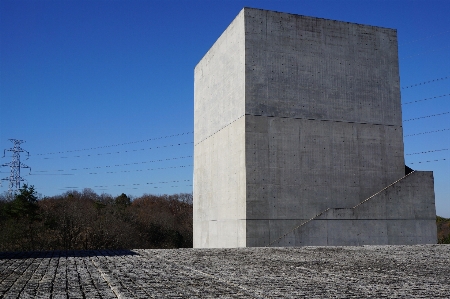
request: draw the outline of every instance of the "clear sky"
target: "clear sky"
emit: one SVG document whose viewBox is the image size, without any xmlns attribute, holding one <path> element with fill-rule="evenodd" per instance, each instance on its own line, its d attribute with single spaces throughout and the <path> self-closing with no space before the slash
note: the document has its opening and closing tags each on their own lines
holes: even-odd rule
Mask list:
<svg viewBox="0 0 450 299">
<path fill-rule="evenodd" d="M 192 191 L 193 117 L 193 71 L 195 66 L 244 6 L 398 29 L 400 72 L 404 126 L 406 163 L 416 170 L 434 170 L 437 214 L 450 218 L 450 114 L 442 114 L 450 111 L 450 1 L 366 1 L 362 0 L 348 1 L 137 1 L 40 1 L 0 0 L 0 151 L 13 147 L 8 138 L 25 140 L 21 147 L 30 153 L 29 160 L 23 152 L 20 160 L 31 167 L 31 173 L 24 168 L 21 175 L 43 195 L 51 196 L 75 189 L 91 188 L 98 193 L 140 195 L 144 193 L 167 194 Z M 0 159 L 1 164 L 11 162 L 11 152 L 6 151 L 6 157 Z M 9 168 L 1 167 L 1 178 L 9 176 Z M 3 180 L 0 192 L 8 191 L 8 182 Z"/>
</svg>

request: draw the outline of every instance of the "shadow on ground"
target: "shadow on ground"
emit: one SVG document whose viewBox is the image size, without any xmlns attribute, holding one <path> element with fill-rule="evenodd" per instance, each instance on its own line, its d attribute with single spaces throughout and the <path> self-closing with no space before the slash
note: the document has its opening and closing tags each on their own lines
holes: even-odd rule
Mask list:
<svg viewBox="0 0 450 299">
<path fill-rule="evenodd" d="M 0 259 L 18 259 L 41 258 L 46 258 L 69 257 L 81 257 L 104 256 L 119 256 L 140 255 L 132 250 L 69 250 L 67 251 L 41 251 L 19 252 L 0 252 Z"/>
</svg>

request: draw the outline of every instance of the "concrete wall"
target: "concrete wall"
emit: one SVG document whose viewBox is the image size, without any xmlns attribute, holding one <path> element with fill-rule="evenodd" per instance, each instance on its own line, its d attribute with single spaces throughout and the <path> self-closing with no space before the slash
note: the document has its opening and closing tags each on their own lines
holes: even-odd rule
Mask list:
<svg viewBox="0 0 450 299">
<path fill-rule="evenodd" d="M 399 79 L 396 30 L 364 25 L 254 9 L 245 9 L 246 48 L 245 56 L 246 88 L 245 113 L 252 115 L 257 115 L 326 120 L 402 126 Z"/>
<path fill-rule="evenodd" d="M 433 244 L 437 243 L 436 216 L 433 184 L 434 180 L 432 172 L 420 171 L 415 171 L 356 207 L 345 209 L 331 208 L 312 220 L 302 225 L 278 241 L 275 237 L 269 241 L 274 242 L 271 246 L 309 246 L 320 245 L 339 246 L 343 245 L 351 246 L 385 244 L 392 245 Z M 302 223 L 297 223 L 294 227 Z"/>
<path fill-rule="evenodd" d="M 211 136 L 230 124 L 245 114 L 245 37 L 243 11 L 240 13 L 209 50 L 195 68 L 194 73 L 194 144 L 197 145 L 207 138 Z"/>
<path fill-rule="evenodd" d="M 267 244 L 266 234 L 278 237 L 294 226 L 296 222 L 308 219 L 330 207 L 345 208 L 354 206 L 404 175 L 403 157 L 397 154 L 390 155 L 385 153 L 395 153 L 399 146 L 393 139 L 402 140 L 401 130 L 393 126 L 367 125 L 351 123 L 257 116 L 246 115 L 247 204 L 247 227 L 253 227 L 247 230 L 247 246 L 262 246 Z"/>
<path fill-rule="evenodd" d="M 404 175 L 404 161 L 396 34 L 395 30 L 261 10 L 245 9 L 246 43 L 246 83 L 245 102 L 246 124 L 247 196 L 247 246 L 262 246 L 267 240 L 267 236 L 277 236 L 289 230 L 293 223 L 308 219 L 329 207 L 351 207 Z"/>
<path fill-rule="evenodd" d="M 194 247 L 220 247 L 265 246 L 284 235 L 295 227 L 328 208 L 350 208 L 404 176 L 405 173 L 396 30 L 268 11 L 244 8 L 195 68 L 194 227 Z M 321 245 L 327 237 L 323 225 L 329 220 L 315 221 L 307 226 L 305 236 Z M 293 233 L 280 244 L 293 246 L 305 243 Z M 433 187 L 433 181 L 423 181 L 427 190 Z M 371 242 L 383 244 L 384 240 L 375 238 Z M 417 193 L 411 193 L 414 198 L 403 200 L 415 202 Z M 420 221 L 406 216 L 405 221 Z M 431 201 L 431 197 L 426 197 L 425 202 Z"/>
<path fill-rule="evenodd" d="M 240 117 L 237 121 L 221 130 L 196 146 L 194 168 L 195 175 L 194 188 L 194 247 L 246 247 L 245 222 L 245 213 L 246 209 L 245 196 L 246 187 L 245 182 L 245 125 L 244 118 Z"/>
<path fill-rule="evenodd" d="M 216 42 L 195 68 L 194 111 L 194 184 L 193 188 L 194 202 L 194 221 L 193 225 L 194 235 L 194 247 L 242 247 L 246 245 L 245 234 L 245 213 L 246 209 L 245 198 L 245 121 L 244 117 L 245 101 L 245 37 L 243 13 L 242 11 Z"/>
</svg>

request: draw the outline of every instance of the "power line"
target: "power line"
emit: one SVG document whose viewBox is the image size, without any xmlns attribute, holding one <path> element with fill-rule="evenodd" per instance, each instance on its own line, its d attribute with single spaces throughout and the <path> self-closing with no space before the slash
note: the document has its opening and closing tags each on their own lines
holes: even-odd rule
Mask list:
<svg viewBox="0 0 450 299">
<path fill-rule="evenodd" d="M 185 165 L 166 167 L 153 168 L 143 169 L 131 170 L 113 171 L 103 172 L 103 174 L 109 174 L 126 173 L 135 172 L 152 171 L 156 171 L 169 169 L 186 168 L 194 166 L 191 164 L 189 165 Z M 43 175 L 74 175 L 76 174 L 56 173 L 50 173 L 52 174 L 44 173 L 40 173 L 38 174 L 34 173 L 29 175 L 32 175 L 30 176 Z M 102 174 L 100 173 L 94 172 L 90 172 L 89 175 L 93 175 Z M 46 171 L 40 171 L 43 172 L 48 172 Z"/>
<path fill-rule="evenodd" d="M 427 84 L 439 81 L 448 79 L 448 76 L 440 78 L 439 78 L 427 81 L 426 81 L 403 87 L 400 89 L 406 89 L 418 86 Z"/>
<path fill-rule="evenodd" d="M 28 175 L 32 176 L 30 175 L 34 176 L 43 175 L 49 175 L 47 176 L 54 175 L 61 175 L 65 176 L 74 175 L 76 174 L 66 174 L 68 173 L 62 174 L 63 173 L 55 174 L 42 174 L 44 173 L 36 174 L 37 173 L 31 174 L 31 173 Z"/>
<path fill-rule="evenodd" d="M 432 162 L 445 161 L 448 159 L 443 158 L 445 159 L 438 159 L 434 160 L 422 161 L 418 162 L 406 163 L 411 165 L 416 164 L 428 163 Z"/>
<path fill-rule="evenodd" d="M 417 120 L 427 118 L 438 116 L 445 115 L 445 114 L 449 114 L 450 112 L 443 112 L 445 113 L 436 114 L 425 116 L 409 119 L 402 121 L 404 122 Z"/>
<path fill-rule="evenodd" d="M 79 155 L 75 156 L 71 156 L 70 159 L 71 158 L 92 157 L 104 155 L 121 154 L 147 150 L 158 149 L 166 148 L 184 145 L 189 144 L 193 144 L 192 140 L 191 142 L 188 142 L 180 143 L 154 147 L 137 149 L 121 151 L 104 153 L 93 154 L 89 154 L 85 156 L 81 156 Z M 50 158 L 46 157 L 42 159 L 48 160 L 51 159 L 56 159 L 54 158 Z M 59 158 L 70 158 L 68 157 L 63 157 L 56 157 Z"/>
<path fill-rule="evenodd" d="M 446 94 L 444 95 L 436 96 L 432 97 L 419 100 L 403 103 L 401 104 L 403 105 L 415 103 L 428 100 L 439 98 L 446 97 L 446 96 L 450 96 L 450 94 Z"/>
<path fill-rule="evenodd" d="M 424 40 L 429 38 L 444 34 L 449 33 L 450 31 L 450 30 L 448 31 L 443 32 L 428 36 L 425 37 L 420 39 L 414 40 L 404 43 L 400 43 L 399 46 L 405 45 L 417 42 L 418 41 Z"/>
<path fill-rule="evenodd" d="M 444 129 L 438 130 L 423 132 L 412 134 L 406 135 L 403 137 L 408 137 L 420 135 L 433 133 L 438 132 L 446 131 L 450 130 L 450 128 L 448 128 Z"/>
<path fill-rule="evenodd" d="M 180 156 L 182 157 L 177 157 L 162 159 L 146 161 L 129 163 L 121 164 L 110 165 L 102 166 L 91 167 L 77 168 L 73 168 L 69 170 L 71 171 L 86 170 L 97 169 L 108 168 L 112 167 L 129 166 L 142 164 L 151 163 L 162 162 L 166 161 L 182 159 L 187 158 L 192 158 L 192 156 Z M 35 171 L 40 173 L 52 171 L 61 172 L 66 171 L 64 170 L 58 169 L 60 170 L 47 170 Z"/>
<path fill-rule="evenodd" d="M 411 58 L 421 55 L 429 53 L 438 51 L 440 50 L 449 48 L 450 46 L 448 46 L 440 48 L 427 51 L 421 52 L 417 54 L 409 56 L 403 57 L 402 58 L 402 59 Z"/>
<path fill-rule="evenodd" d="M 59 154 L 76 152 L 83 151 L 98 149 L 105 148 L 120 146 L 132 144 L 145 142 L 157 140 L 174 137 L 186 135 L 194 133 L 191 131 L 187 132 L 170 135 L 142 140 L 129 142 L 117 144 L 101 146 L 97 147 L 88 148 L 73 150 L 45 153 L 41 154 L 37 154 L 37 156 L 48 155 Z"/>
<path fill-rule="evenodd" d="M 166 167 L 156 168 L 143 169 L 133 170 L 126 170 L 111 172 L 106 172 L 106 174 L 123 173 L 136 172 L 162 170 L 170 169 L 183 168 L 191 167 L 194 165 L 183 165 L 179 166 Z M 99 173 L 88 173 L 91 175 L 97 174 Z"/>
<path fill-rule="evenodd" d="M 404 155 L 413 155 L 424 154 L 436 152 L 442 151 L 446 151 L 449 149 L 439 149 L 437 150 L 432 150 L 419 152 L 406 154 Z"/>
<path fill-rule="evenodd" d="M 109 186 L 107 185 L 96 185 L 92 187 L 96 188 L 106 188 L 117 187 L 136 186 L 156 185 L 161 184 L 180 183 L 187 183 L 192 181 L 189 179 L 185 179 L 183 180 L 175 180 L 169 181 L 151 182 L 142 183 L 122 184 L 117 184 Z M 63 188 L 70 189 L 78 189 L 78 187 L 70 186 L 69 187 L 65 187 Z M 179 186 L 169 186 L 172 187 L 181 187 Z M 159 187 L 153 186 L 154 188 L 158 188 Z M 185 185 L 188 186 L 193 186 L 191 185 Z"/>
<path fill-rule="evenodd" d="M 192 180 L 188 179 L 184 179 L 186 180 L 177 180 L 169 181 L 153 182 L 141 183 L 143 184 L 137 183 L 131 184 L 133 186 L 149 185 L 164 184 L 174 183 L 185 182 L 189 182 Z M 128 185 L 119 184 L 115 185 L 112 186 L 114 187 L 119 187 L 126 186 Z M 110 187 L 108 186 L 101 186 L 104 187 Z"/>
</svg>

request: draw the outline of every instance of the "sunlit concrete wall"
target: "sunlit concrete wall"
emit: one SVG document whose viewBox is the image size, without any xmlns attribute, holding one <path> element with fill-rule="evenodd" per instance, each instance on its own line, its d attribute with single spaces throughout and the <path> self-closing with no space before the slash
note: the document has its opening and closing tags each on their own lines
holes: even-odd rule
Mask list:
<svg viewBox="0 0 450 299">
<path fill-rule="evenodd" d="M 193 225 L 194 237 L 194 247 L 246 247 L 246 239 L 245 217 L 246 209 L 245 130 L 245 36 L 243 10 L 239 15 L 229 26 L 195 68 L 194 109 L 194 184 L 193 188 L 194 196 L 194 221 Z"/>
<path fill-rule="evenodd" d="M 194 175 L 194 247 L 267 246 L 297 226 L 328 208 L 351 208 L 405 175 L 396 30 L 255 9 L 244 8 L 196 67 L 195 74 L 195 142 Z M 291 238 L 292 242 L 282 244 L 293 246 L 305 244 L 301 238 Z M 429 201 L 434 201 L 434 193 L 420 193 Z"/>
</svg>

